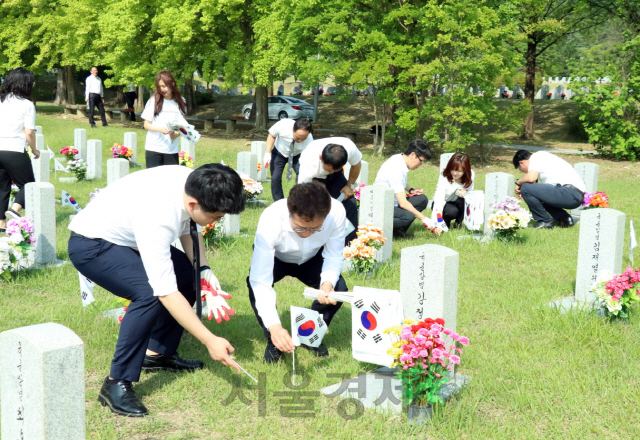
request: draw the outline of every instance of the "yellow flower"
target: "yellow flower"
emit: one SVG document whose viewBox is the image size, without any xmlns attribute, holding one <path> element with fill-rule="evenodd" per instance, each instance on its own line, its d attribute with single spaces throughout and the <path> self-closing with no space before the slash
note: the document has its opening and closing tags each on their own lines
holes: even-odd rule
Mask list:
<svg viewBox="0 0 640 440">
<path fill-rule="evenodd" d="M 415 323 L 416 322 L 412 319 L 408 318 L 403 321 L 403 324 L 407 324 L 410 325 Z"/>
</svg>

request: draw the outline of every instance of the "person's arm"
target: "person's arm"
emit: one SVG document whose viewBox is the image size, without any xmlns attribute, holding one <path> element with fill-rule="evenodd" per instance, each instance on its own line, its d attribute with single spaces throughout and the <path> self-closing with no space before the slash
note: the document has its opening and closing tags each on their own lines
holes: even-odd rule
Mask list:
<svg viewBox="0 0 640 440">
<path fill-rule="evenodd" d="M 318 301 L 322 304 L 337 304 L 336 301 L 328 298 L 329 293 L 334 292 L 334 287 L 340 276 L 344 262 L 344 257 L 343 253 L 345 236 L 346 214 L 344 209 L 340 204 L 332 208 L 330 215 L 332 218 L 327 226 L 333 228 L 331 233 L 323 248 L 323 264 L 320 276 L 320 289 L 324 294 L 318 294 Z"/>
<path fill-rule="evenodd" d="M 85 102 L 89 102 L 89 83 L 91 79 L 92 75 L 85 80 Z"/>
<path fill-rule="evenodd" d="M 424 215 L 419 211 L 408 201 L 406 196 L 404 192 L 400 192 L 395 194 L 399 207 L 408 211 L 412 213 L 415 217 L 423 222 L 423 224 L 431 230 L 438 236 L 440 236 L 442 231 L 440 228 L 435 227 L 435 223 L 430 219 Z"/>
<path fill-rule="evenodd" d="M 522 195 L 521 194 L 521 188 L 523 184 L 528 183 L 535 183 L 538 179 L 539 175 L 539 171 L 533 170 L 529 170 L 525 175 L 515 181 L 515 186 L 516 184 L 515 191 L 518 196 Z"/>
<path fill-rule="evenodd" d="M 149 131 L 152 131 L 161 133 L 167 135 L 167 134 L 171 135 L 172 131 L 169 128 L 165 127 L 157 127 L 153 125 L 150 121 L 146 120 L 145 120 L 144 124 L 144 128 Z"/>
<path fill-rule="evenodd" d="M 179 237 L 182 246 L 185 253 L 191 262 L 195 261 L 194 260 L 193 255 L 193 242 L 190 234 L 186 234 Z M 202 234 L 201 232 L 198 232 L 199 247 L 200 255 L 200 265 L 202 266 L 209 265 L 206 255 L 205 251 L 205 247 Z"/>
<path fill-rule="evenodd" d="M 24 130 L 26 137 L 27 142 L 30 148 L 35 159 L 38 159 L 40 156 L 40 152 L 36 147 L 36 131 L 32 129 L 25 128 Z"/>
<path fill-rule="evenodd" d="M 361 166 L 361 162 L 356 163 L 358 164 L 352 165 L 350 170 L 346 185 L 342 188 L 340 192 L 345 194 L 345 200 L 354 195 L 354 190 L 353 192 L 352 186 L 356 181 L 360 174 Z"/>
<path fill-rule="evenodd" d="M 266 149 L 265 151 L 270 154 L 274 146 L 275 140 L 276 138 L 270 133 L 269 132 L 266 142 Z"/>
<path fill-rule="evenodd" d="M 298 183 L 307 183 L 312 181 L 314 177 L 317 177 L 317 173 L 320 161 L 322 161 L 316 156 L 314 159 L 314 156 L 309 149 L 309 151 L 305 150 L 300 154 L 299 163 Z"/>
</svg>

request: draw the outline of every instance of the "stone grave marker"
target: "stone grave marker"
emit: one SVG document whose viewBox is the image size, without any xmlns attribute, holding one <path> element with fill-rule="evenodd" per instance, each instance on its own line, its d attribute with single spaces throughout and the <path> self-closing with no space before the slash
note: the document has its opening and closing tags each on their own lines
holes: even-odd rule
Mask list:
<svg viewBox="0 0 640 440">
<path fill-rule="evenodd" d="M 364 225 L 368 222 L 372 222 L 378 227 L 382 228 L 386 242 L 381 249 L 376 252 L 375 259 L 378 262 L 385 262 L 390 259 L 392 252 L 393 229 L 394 194 L 392 189 L 386 186 L 376 185 L 372 185 L 363 188 L 361 191 L 361 196 L 359 212 L 359 224 Z"/>
<path fill-rule="evenodd" d="M 129 162 L 127 159 L 119 158 L 107 159 L 107 185 L 109 185 L 115 181 L 129 174 Z"/>
<path fill-rule="evenodd" d="M 36 133 L 37 134 L 42 135 L 43 133 L 43 131 L 42 126 L 36 125 L 35 129 Z"/>
<path fill-rule="evenodd" d="M 37 159 L 33 158 L 31 161 L 32 167 L 36 182 L 50 182 L 50 162 L 52 157 L 50 153 L 45 149 L 44 140 L 44 136 L 41 134 L 36 134 L 36 147 L 40 152 L 40 157 Z"/>
<path fill-rule="evenodd" d="M 517 84 L 514 87 L 512 98 L 513 99 L 520 99 L 520 95 L 524 96 L 524 93 L 521 87 Z"/>
<path fill-rule="evenodd" d="M 356 184 L 363 184 L 368 185 L 369 179 L 369 164 L 367 161 L 361 160 L 361 170 L 359 175 L 357 179 L 356 180 Z"/>
<path fill-rule="evenodd" d="M 257 181 L 263 182 L 268 180 L 267 175 L 267 170 L 264 165 L 263 160 L 266 150 L 266 142 L 260 141 L 252 141 L 251 144 L 251 152 L 257 155 L 257 161 L 259 165 L 259 170 L 257 170 Z"/>
<path fill-rule="evenodd" d="M 74 148 L 78 150 L 78 157 L 84 159 L 86 162 L 87 158 L 87 144 L 86 129 L 76 128 L 74 131 Z"/>
<path fill-rule="evenodd" d="M 491 214 L 492 210 L 490 206 L 493 203 L 502 202 L 508 197 L 513 197 L 515 192 L 515 179 L 513 175 L 501 172 L 487 174 L 485 180 L 484 230 L 485 234 L 491 233 L 489 226 L 488 218 Z"/>
<path fill-rule="evenodd" d="M 240 215 L 226 214 L 222 220 L 222 232 L 223 236 L 230 236 L 235 235 L 240 233 Z"/>
<path fill-rule="evenodd" d="M 55 187 L 50 183 L 43 183 L 34 182 L 26 184 L 26 202 L 25 215 L 33 221 L 35 231 L 34 235 L 36 242 L 32 251 L 33 255 L 33 261 L 37 264 L 46 264 L 56 262 L 56 223 L 55 200 Z"/>
<path fill-rule="evenodd" d="M 599 171 L 599 167 L 597 164 L 586 162 L 582 162 L 574 164 L 574 168 L 582 180 L 585 184 L 587 194 L 588 193 L 593 193 L 597 192 L 598 185 Z M 583 211 L 582 207 L 571 210 L 571 215 L 580 216 L 581 212 Z"/>
<path fill-rule="evenodd" d="M 564 86 L 562 85 L 557 85 L 552 91 L 552 95 L 551 99 L 556 99 L 563 100 L 562 95 L 564 92 Z"/>
<path fill-rule="evenodd" d="M 257 167 L 258 157 L 255 153 L 249 152 L 239 152 L 237 155 L 237 172 L 245 175 L 252 179 L 257 181 Z"/>
<path fill-rule="evenodd" d="M 130 159 L 134 165 L 138 163 L 137 156 L 137 132 L 125 132 L 124 135 L 124 145 L 132 150 L 132 155 Z"/>
<path fill-rule="evenodd" d="M 186 152 L 193 160 L 194 164 L 194 169 L 197 167 L 196 162 L 196 150 L 195 148 L 196 144 L 189 141 L 186 137 L 182 136 L 180 136 L 180 151 Z"/>
<path fill-rule="evenodd" d="M 545 84 L 538 90 L 535 96 L 535 99 L 547 99 L 547 95 L 549 92 L 549 85 Z"/>
<path fill-rule="evenodd" d="M 71 330 L 59 324 L 53 323 L 46 323 L 9 330 L 0 333 L 0 355 L 1 439 L 56 440 L 85 440 L 86 431 L 85 408 L 84 351 L 83 341 Z"/>
<path fill-rule="evenodd" d="M 92 139 L 87 142 L 87 168 L 86 179 L 90 180 L 102 178 L 102 141 L 100 140 Z"/>
</svg>

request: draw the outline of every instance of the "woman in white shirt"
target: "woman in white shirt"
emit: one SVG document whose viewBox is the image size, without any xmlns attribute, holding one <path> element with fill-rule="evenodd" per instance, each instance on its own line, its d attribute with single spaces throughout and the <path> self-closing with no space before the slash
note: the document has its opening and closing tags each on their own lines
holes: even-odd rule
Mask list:
<svg viewBox="0 0 640 440">
<path fill-rule="evenodd" d="M 179 132 L 168 129 L 168 124 L 185 115 L 187 111 L 186 104 L 177 87 L 174 77 L 170 71 L 162 71 L 157 74 L 155 82 L 156 89 L 152 97 L 147 102 L 141 117 L 144 121 L 144 128 L 148 131 L 145 144 L 146 167 L 150 168 L 163 165 L 179 165 Z"/>
<path fill-rule="evenodd" d="M 30 98 L 31 91 L 35 80 L 32 72 L 23 68 L 17 68 L 8 73 L 0 89 L 0 229 L 4 229 L 6 225 L 6 219 L 20 219 L 19 211 L 25 206 L 25 194 L 24 187 L 27 183 L 35 182 L 31 161 L 26 151 L 27 145 L 31 147 L 32 153 L 35 159 L 39 159 L 40 153 L 36 148 L 35 133 L 35 107 Z M 12 206 L 8 207 L 12 181 L 19 189 Z"/>
<path fill-rule="evenodd" d="M 475 177 L 473 170 L 471 170 L 469 156 L 463 153 L 455 153 L 449 161 L 446 167 L 440 175 L 433 201 L 432 214 L 432 220 L 437 221 L 439 215 L 446 225 L 447 229 L 451 227 L 451 221 L 455 219 L 455 228 L 460 227 L 463 221 L 465 204 L 464 197 L 466 193 L 473 190 Z"/>
</svg>

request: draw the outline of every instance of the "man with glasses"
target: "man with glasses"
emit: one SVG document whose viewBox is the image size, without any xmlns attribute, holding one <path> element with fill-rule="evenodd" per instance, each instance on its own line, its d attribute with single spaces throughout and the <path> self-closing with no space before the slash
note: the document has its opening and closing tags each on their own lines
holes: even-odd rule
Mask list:
<svg viewBox="0 0 640 440">
<path fill-rule="evenodd" d="M 431 230 L 439 236 L 441 231 L 431 220 L 422 213 L 428 205 L 428 199 L 421 188 L 413 188 L 408 186 L 408 172 L 419 168 L 425 161 L 431 159 L 431 151 L 425 142 L 421 140 L 414 140 L 409 144 L 404 153 L 392 156 L 379 168 L 374 185 L 383 185 L 392 188 L 395 194 L 394 205 L 394 218 L 393 229 L 394 235 L 403 237 L 416 218 L 422 221 L 426 228 Z"/>
<path fill-rule="evenodd" d="M 276 307 L 276 292 L 273 285 L 287 276 L 295 277 L 307 286 L 322 291 L 310 307 L 321 314 L 328 326 L 342 303 L 328 299 L 328 294 L 334 291 L 342 292 L 349 290 L 342 276 L 344 238 L 345 232 L 345 211 L 341 203 L 331 198 L 325 187 L 315 182 L 294 185 L 287 198 L 274 203 L 263 211 L 258 223 L 250 272 L 247 281 L 251 306 L 267 340 L 264 360 L 268 363 L 278 362 L 284 352 L 293 353 L 294 347 L 290 334 L 281 324 Z M 318 348 L 304 347 L 320 357 L 328 356 L 328 350 L 322 343 Z"/>
</svg>

